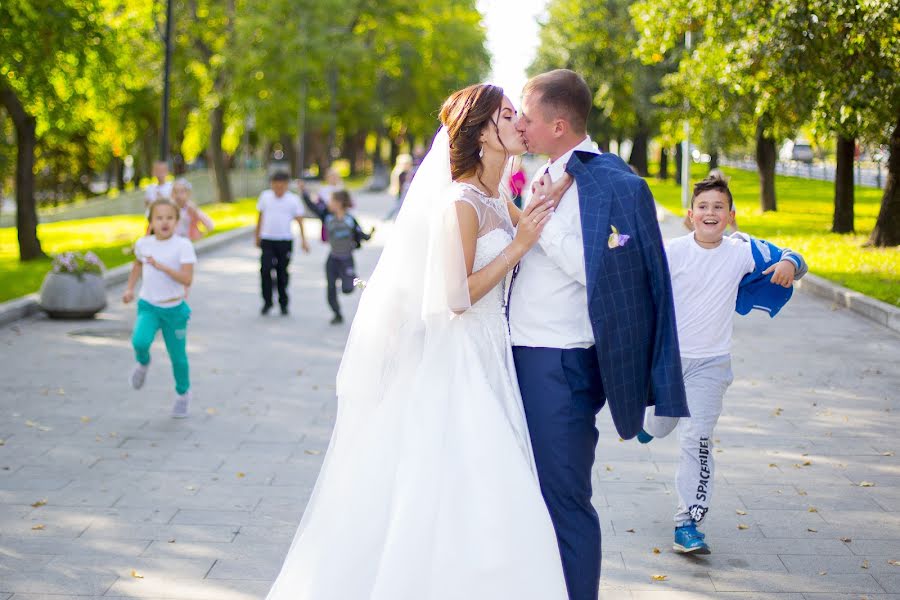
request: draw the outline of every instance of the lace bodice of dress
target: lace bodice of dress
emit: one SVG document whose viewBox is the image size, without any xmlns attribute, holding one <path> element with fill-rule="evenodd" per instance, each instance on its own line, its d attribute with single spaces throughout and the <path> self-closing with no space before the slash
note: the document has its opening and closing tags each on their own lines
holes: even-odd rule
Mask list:
<svg viewBox="0 0 900 600">
<path fill-rule="evenodd" d="M 473 272 L 477 272 L 496 258 L 500 253 L 513 240 L 514 230 L 504 198 L 492 198 L 474 186 L 461 182 L 459 201 L 466 202 L 474 208 L 478 216 L 479 227 L 473 268 Z M 506 283 L 502 280 L 497 286 L 472 306 L 471 311 L 479 312 L 504 313 Z"/>
</svg>

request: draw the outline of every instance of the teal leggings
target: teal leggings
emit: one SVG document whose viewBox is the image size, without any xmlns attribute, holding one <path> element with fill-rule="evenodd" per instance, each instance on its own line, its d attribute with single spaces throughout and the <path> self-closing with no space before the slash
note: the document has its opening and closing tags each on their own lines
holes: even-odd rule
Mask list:
<svg viewBox="0 0 900 600">
<path fill-rule="evenodd" d="M 137 362 L 143 365 L 148 365 L 150 361 L 150 348 L 158 330 L 162 330 L 163 337 L 171 362 L 178 394 L 185 394 L 190 388 L 189 366 L 186 351 L 186 343 L 187 323 L 192 311 L 186 302 L 167 308 L 159 307 L 140 299 L 137 306 L 137 317 L 132 337 L 132 342 Z"/>
</svg>

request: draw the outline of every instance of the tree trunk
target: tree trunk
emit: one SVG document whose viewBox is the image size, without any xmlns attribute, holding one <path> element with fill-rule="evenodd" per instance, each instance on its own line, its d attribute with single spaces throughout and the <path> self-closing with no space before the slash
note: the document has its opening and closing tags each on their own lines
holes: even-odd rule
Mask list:
<svg viewBox="0 0 900 600">
<path fill-rule="evenodd" d="M 760 205 L 763 212 L 777 210 L 777 206 L 775 186 L 775 171 L 777 155 L 775 139 L 766 136 L 762 120 L 757 122 L 756 137 L 756 160 L 758 168 L 760 184 Z"/>
<path fill-rule="evenodd" d="M 711 152 L 710 156 L 709 169 L 711 170 L 719 168 L 719 153 L 716 149 L 715 151 Z"/>
<path fill-rule="evenodd" d="M 298 170 L 297 153 L 294 136 L 284 133 L 282 133 L 280 137 L 280 141 L 283 148 L 284 156 L 284 160 L 288 162 L 290 175 L 294 179 L 300 178 L 300 174 Z"/>
<path fill-rule="evenodd" d="M 233 193 L 231 188 L 229 174 L 227 168 L 225 153 L 222 147 L 222 139 L 224 132 L 224 106 L 220 105 L 211 111 L 210 116 L 211 128 L 209 154 L 209 162 L 215 179 L 218 201 L 230 203 L 234 201 Z"/>
<path fill-rule="evenodd" d="M 854 183 L 853 168 L 855 149 L 855 138 L 839 136 L 837 141 L 836 156 L 837 161 L 835 179 L 834 206 L 833 224 L 831 231 L 835 233 L 854 233 Z"/>
<path fill-rule="evenodd" d="M 669 178 L 668 165 L 668 149 L 664 147 L 661 147 L 660 151 L 658 179 L 665 180 Z"/>
<path fill-rule="evenodd" d="M 649 133 L 641 127 L 636 133 L 633 139 L 633 144 L 629 159 L 629 164 L 636 170 L 638 175 L 644 177 L 648 176 L 648 151 Z"/>
<path fill-rule="evenodd" d="M 681 185 L 682 175 L 683 167 L 682 169 L 683 159 L 683 144 L 677 142 L 675 150 L 675 176 L 674 181 L 675 185 L 679 186 Z"/>
<path fill-rule="evenodd" d="M 876 223 L 869 240 L 869 244 L 882 247 L 900 246 L 900 117 L 892 133 L 889 145 L 888 173 L 880 210 Z"/>
<path fill-rule="evenodd" d="M 26 261 L 46 257 L 37 236 L 37 226 L 38 222 L 34 192 L 35 185 L 34 176 L 34 169 L 36 138 L 36 119 L 27 112 L 14 90 L 0 82 L 0 101 L 6 109 L 13 121 L 16 132 L 17 153 L 15 183 L 17 212 L 16 222 L 20 261 Z"/>
</svg>

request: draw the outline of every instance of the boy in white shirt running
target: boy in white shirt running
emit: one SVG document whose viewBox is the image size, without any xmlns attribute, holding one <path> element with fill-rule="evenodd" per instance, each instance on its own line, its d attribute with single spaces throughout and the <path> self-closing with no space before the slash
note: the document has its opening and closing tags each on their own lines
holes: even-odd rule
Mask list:
<svg viewBox="0 0 900 600">
<path fill-rule="evenodd" d="M 789 292 L 769 286 L 788 288 L 806 272 L 806 265 L 799 255 L 753 238 L 724 235 L 725 229 L 735 218 L 733 199 L 726 180 L 720 175 L 712 175 L 695 185 L 688 216 L 694 230 L 690 233 L 665 243 L 671 277 L 682 367 L 690 417 L 681 419 L 680 440 L 680 459 L 675 481 L 679 502 L 675 517 L 674 550 L 685 553 L 710 554 L 710 549 L 698 527 L 708 512 L 713 489 L 714 466 L 713 443 L 714 428 L 722 411 L 725 392 L 733 380 L 730 352 L 734 317 L 739 290 L 745 282 L 755 281 L 753 293 L 762 298 L 760 307 L 774 316 L 790 296 Z M 669 434 L 679 422 L 678 418 L 656 417 L 652 407 L 646 412 L 644 429 L 637 437 L 643 443 Z"/>
<path fill-rule="evenodd" d="M 273 306 L 272 279 L 271 271 L 276 270 L 276 277 L 279 303 L 282 315 L 288 315 L 288 269 L 293 247 L 293 235 L 290 224 L 295 220 L 299 223 L 302 248 L 305 253 L 310 252 L 303 228 L 304 209 L 298 196 L 288 191 L 289 175 L 280 171 L 273 174 L 271 180 L 271 188 L 262 192 L 259 197 L 257 207 L 259 213 L 256 231 L 256 244 L 261 250 L 261 289 L 264 303 L 260 313 L 266 316 Z"/>
<path fill-rule="evenodd" d="M 134 248 L 135 259 L 123 297 L 125 304 L 135 300 L 134 288 L 138 279 L 142 279 L 132 342 L 137 362 L 130 379 L 133 389 L 140 389 L 144 384 L 150 361 L 150 348 L 158 330 L 161 330 L 172 365 L 177 396 L 171 414 L 173 418 L 186 418 L 191 397 L 189 367 L 186 351 L 186 332 L 191 310 L 185 300 L 185 291 L 192 283 L 196 254 L 190 240 L 175 234 L 180 212 L 172 201 L 161 197 L 149 205 L 148 220 L 153 232 L 138 240 Z"/>
</svg>

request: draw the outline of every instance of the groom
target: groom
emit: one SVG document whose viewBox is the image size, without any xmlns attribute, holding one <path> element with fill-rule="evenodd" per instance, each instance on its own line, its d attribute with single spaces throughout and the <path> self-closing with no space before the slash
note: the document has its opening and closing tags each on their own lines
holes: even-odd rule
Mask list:
<svg viewBox="0 0 900 600">
<path fill-rule="evenodd" d="M 567 172 L 575 179 L 542 232 L 539 243 L 521 260 L 508 305 L 513 353 L 543 495 L 555 527 L 570 600 L 592 600 L 598 597 L 601 558 L 599 518 L 591 503 L 591 473 L 598 436 L 594 417 L 607 401 L 617 431 L 624 440 L 634 437 L 641 429 L 645 408 L 655 403 L 657 415 L 688 416 L 681 370 L 670 279 L 651 192 L 618 156 L 597 153 L 585 131 L 593 95 L 584 80 L 572 70 L 556 70 L 536 76 L 525 85 L 518 125 L 530 152 L 549 155 L 550 161 L 535 177 L 548 173 L 554 181 Z"/>
</svg>

